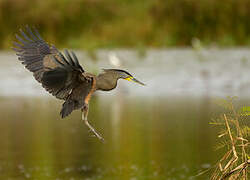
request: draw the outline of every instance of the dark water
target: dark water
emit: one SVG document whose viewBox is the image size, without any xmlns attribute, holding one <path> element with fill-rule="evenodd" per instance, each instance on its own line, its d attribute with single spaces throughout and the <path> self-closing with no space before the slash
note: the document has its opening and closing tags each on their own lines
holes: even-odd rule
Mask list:
<svg viewBox="0 0 250 180">
<path fill-rule="evenodd" d="M 119 95 L 100 95 L 93 98 L 90 109 L 89 120 L 105 139 L 107 143 L 102 143 L 96 138 L 92 137 L 85 126 L 80 120 L 80 112 L 74 112 L 69 118 L 61 120 L 58 114 L 60 109 L 60 102 L 51 98 L 24 98 L 20 97 L 12 98 L 2 97 L 0 103 L 0 179 L 125 179 L 198 179 L 192 177 L 215 162 L 219 153 L 214 151 L 215 141 L 217 132 L 209 124 L 210 119 L 218 113 L 215 106 L 209 98 L 173 98 L 168 97 L 140 98 L 135 99 L 126 94 Z"/>
</svg>

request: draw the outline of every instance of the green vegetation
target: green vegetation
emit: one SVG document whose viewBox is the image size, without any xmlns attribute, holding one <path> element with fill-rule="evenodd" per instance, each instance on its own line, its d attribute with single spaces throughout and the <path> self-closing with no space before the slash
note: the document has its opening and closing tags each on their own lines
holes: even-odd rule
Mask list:
<svg viewBox="0 0 250 180">
<path fill-rule="evenodd" d="M 199 1 L 195 0 L 56 0 L 52 1 L 30 0 L 0 0 L 0 23 L 1 27 L 0 36 L 0 48 L 8 48 L 11 46 L 10 42 L 18 28 L 26 24 L 32 24 L 39 28 L 43 35 L 51 42 L 62 47 L 83 48 L 92 51 L 97 48 L 131 47 L 135 48 L 144 49 L 144 47 L 158 47 L 181 46 L 191 45 L 192 38 L 198 38 L 206 45 L 215 44 L 224 46 L 241 45 L 250 45 L 250 25 L 249 21 L 250 17 L 250 0 L 242 0 L 238 1 L 232 0 L 203 0 Z"/>
<path fill-rule="evenodd" d="M 223 149 L 224 155 L 221 157 L 213 168 L 209 169 L 213 171 L 210 179 L 213 180 L 221 179 L 219 180 L 228 179 L 237 179 L 248 180 L 248 169 L 250 162 L 250 146 L 249 139 L 250 135 L 249 118 L 250 112 L 243 112 L 242 109 L 250 109 L 250 108 L 240 108 L 238 111 L 235 107 L 233 103 L 235 97 L 230 97 L 226 100 L 222 99 L 217 99 L 216 103 L 224 108 L 227 111 L 218 118 L 214 119 L 211 123 L 213 125 L 219 126 L 221 130 L 220 131 L 218 137 L 220 141 L 216 149 Z"/>
</svg>

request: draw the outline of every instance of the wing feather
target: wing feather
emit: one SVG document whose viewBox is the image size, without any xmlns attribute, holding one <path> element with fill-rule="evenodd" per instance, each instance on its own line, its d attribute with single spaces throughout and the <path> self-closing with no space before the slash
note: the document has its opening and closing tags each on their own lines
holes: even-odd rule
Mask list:
<svg viewBox="0 0 250 180">
<path fill-rule="evenodd" d="M 66 104 L 72 104 L 74 101 L 74 105 L 71 109 L 73 110 L 80 107 L 79 105 L 82 105 L 84 100 L 91 88 L 92 82 L 87 80 L 84 75 L 84 71 L 85 72 L 79 63 L 77 57 L 72 50 L 71 53 L 67 50 L 64 51 L 64 55 L 60 52 L 52 45 L 46 43 L 35 28 L 31 29 L 28 25 L 23 31 L 21 28 L 19 34 L 16 34 L 16 41 L 13 42 L 14 48 L 13 48 L 22 64 L 24 64 L 27 69 L 32 72 L 36 80 L 50 93 L 59 99 L 69 100 L 73 102 Z M 67 116 L 71 111 L 67 110 Z M 64 117 L 66 116 L 64 112 Z"/>
<path fill-rule="evenodd" d="M 71 66 L 75 66 L 75 64 L 73 60 L 68 51 L 69 50 L 64 50 L 64 53 L 67 58 L 68 60 L 69 58 L 69 62 Z"/>
</svg>

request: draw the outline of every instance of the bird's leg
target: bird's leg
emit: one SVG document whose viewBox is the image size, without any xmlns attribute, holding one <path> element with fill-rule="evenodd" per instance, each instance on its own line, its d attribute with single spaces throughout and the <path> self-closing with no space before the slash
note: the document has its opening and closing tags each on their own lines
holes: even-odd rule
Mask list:
<svg viewBox="0 0 250 180">
<path fill-rule="evenodd" d="M 82 119 L 93 134 L 99 139 L 103 141 L 105 140 L 96 132 L 96 131 L 89 123 L 87 119 L 88 113 L 88 106 L 86 103 L 82 109 L 81 108 L 82 114 Z"/>
</svg>

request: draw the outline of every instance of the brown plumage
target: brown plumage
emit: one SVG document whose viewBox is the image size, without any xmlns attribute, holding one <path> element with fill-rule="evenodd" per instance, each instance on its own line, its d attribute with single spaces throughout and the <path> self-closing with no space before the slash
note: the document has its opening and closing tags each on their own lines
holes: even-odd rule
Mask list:
<svg viewBox="0 0 250 180">
<path fill-rule="evenodd" d="M 60 52 L 52 45 L 50 45 L 44 41 L 36 29 L 32 29 L 27 26 L 25 32 L 21 29 L 19 34 L 16 34 L 16 38 L 19 42 L 13 42 L 15 50 L 19 60 L 24 64 L 27 69 L 32 72 L 36 80 L 50 93 L 58 99 L 64 100 L 60 114 L 62 118 L 68 116 L 73 110 L 80 109 L 82 110 L 82 118 L 93 133 L 100 139 L 102 138 L 90 125 L 87 120 L 88 108 L 89 101 L 93 93 L 97 90 L 109 91 L 113 89 L 117 86 L 117 82 L 120 78 L 136 82 L 143 85 L 145 85 L 137 80 L 130 74 L 124 70 L 114 69 L 104 69 L 104 71 L 97 76 L 86 72 L 84 70 L 79 63 L 78 59 L 73 51 L 69 52 L 68 50 L 64 50 L 64 55 Z"/>
</svg>

